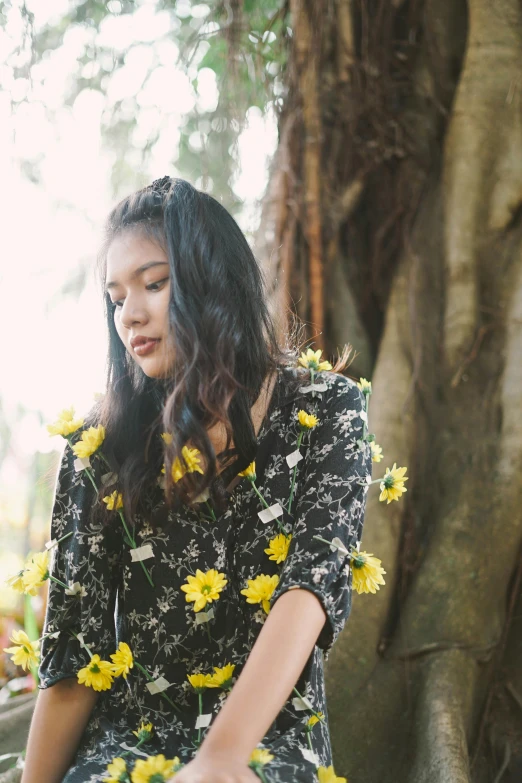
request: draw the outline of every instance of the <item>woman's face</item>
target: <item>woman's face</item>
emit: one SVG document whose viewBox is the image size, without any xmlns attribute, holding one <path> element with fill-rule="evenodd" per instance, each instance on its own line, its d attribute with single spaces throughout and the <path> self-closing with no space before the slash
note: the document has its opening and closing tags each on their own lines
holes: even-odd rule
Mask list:
<svg viewBox="0 0 522 783">
<path fill-rule="evenodd" d="M 107 257 L 106 289 L 114 306 L 113 316 L 116 329 L 129 354 L 148 377 L 155 378 L 168 378 L 173 363 L 174 349 L 168 314 L 170 291 L 170 269 L 165 251 L 151 240 L 127 231 L 117 236 L 111 243 Z"/>
</svg>

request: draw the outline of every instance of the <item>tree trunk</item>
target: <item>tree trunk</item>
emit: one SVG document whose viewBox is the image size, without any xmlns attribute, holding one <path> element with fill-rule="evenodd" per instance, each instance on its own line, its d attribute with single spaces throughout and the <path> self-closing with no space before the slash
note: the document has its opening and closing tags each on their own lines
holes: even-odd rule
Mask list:
<svg viewBox="0 0 522 783">
<path fill-rule="evenodd" d="M 408 466 L 408 493 L 395 504 L 380 503 L 378 485 L 370 487 L 362 548 L 382 559 L 387 581 L 376 595 L 354 596 L 352 613 L 327 665 L 327 689 L 336 773 L 356 782 L 458 783 L 521 780 L 522 767 L 522 603 L 521 588 L 522 478 L 522 10 L 518 0 L 372 0 L 290 0 L 293 45 L 287 70 L 286 101 L 280 120 L 280 142 L 259 237 L 258 256 L 267 259 L 266 245 L 277 248 L 267 265 L 277 310 L 294 306 L 308 326 L 307 336 L 331 355 L 347 341 L 359 352 L 348 373 L 372 379 L 369 426 L 383 450 L 384 461 L 374 464 L 374 479 L 383 475 L 387 465 Z"/>
</svg>

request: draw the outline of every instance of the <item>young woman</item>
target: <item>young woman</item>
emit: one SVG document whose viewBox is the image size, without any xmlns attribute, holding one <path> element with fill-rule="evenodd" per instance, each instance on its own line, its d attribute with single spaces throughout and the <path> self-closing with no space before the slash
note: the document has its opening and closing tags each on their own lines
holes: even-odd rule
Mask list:
<svg viewBox="0 0 522 783">
<path fill-rule="evenodd" d="M 370 446 L 364 435 L 364 396 L 356 383 L 338 372 L 346 366 L 345 354 L 334 369 L 313 350 L 304 355 L 281 347 L 267 308 L 261 271 L 237 223 L 217 201 L 180 179 L 163 178 L 121 201 L 110 214 L 100 258 L 110 344 L 106 393 L 83 422 L 64 412 L 58 432 L 67 438 L 58 476 L 52 518 L 49 596 L 41 653 L 39 694 L 29 737 L 22 783 L 82 783 L 100 781 L 203 783 L 310 783 L 340 780 L 333 771 L 322 665 L 350 613 L 352 581 L 349 554 L 359 547 L 372 460 Z"/>
</svg>

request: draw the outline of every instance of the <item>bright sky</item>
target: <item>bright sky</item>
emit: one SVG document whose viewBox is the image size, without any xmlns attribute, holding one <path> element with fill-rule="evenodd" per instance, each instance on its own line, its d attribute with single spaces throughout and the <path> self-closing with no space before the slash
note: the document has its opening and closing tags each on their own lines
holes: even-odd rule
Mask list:
<svg viewBox="0 0 522 783">
<path fill-rule="evenodd" d="M 30 94 L 26 79 L 12 80 L 10 69 L 2 64 L 20 43 L 21 30 L 16 8 L 0 35 L 0 147 L 2 254 L 0 281 L 4 333 L 0 397 L 6 415 L 14 430 L 10 455 L 0 471 L 0 512 L 6 512 L 5 492 L 18 486 L 34 452 L 63 448 L 39 425 L 37 412 L 42 411 L 45 423 L 53 420 L 61 409 L 73 405 L 82 413 L 91 406 L 94 393 L 103 389 L 106 348 L 100 299 L 92 273 L 79 301 L 71 296 L 64 300 L 56 294 L 82 263 L 93 269 L 104 217 L 125 192 L 110 196 L 110 174 L 113 157 L 101 147 L 100 118 L 105 102 L 99 92 L 83 90 L 72 107 L 63 107 L 63 96 L 72 64 L 96 31 L 67 30 L 62 47 L 33 70 L 33 92 L 13 117 L 7 90 L 18 99 Z M 177 174 L 174 164 L 182 117 L 197 104 L 202 111 L 214 107 L 218 96 L 213 71 L 200 72 L 197 93 L 186 75 L 171 65 L 178 53 L 175 45 L 164 33 L 173 26 L 168 12 L 155 13 L 153 3 L 143 0 L 133 17 L 111 17 L 98 32 L 104 44 L 128 53 L 124 67 L 110 80 L 105 93 L 108 104 L 137 94 L 141 109 L 136 130 L 125 153 L 126 163 L 139 162 L 132 147 L 142 143 L 160 123 L 164 133 L 156 146 L 148 173 L 149 182 L 167 173 Z M 247 127 L 239 139 L 240 165 L 233 188 L 245 205 L 239 221 L 244 231 L 252 231 L 258 218 L 258 203 L 266 187 L 268 158 L 277 143 L 274 117 L 264 118 L 258 108 L 249 109 Z M 70 8 L 69 0 L 28 0 L 26 5 L 36 16 L 36 28 Z M 35 185 L 21 173 L 20 159 L 40 160 L 43 184 Z M 44 105 L 57 110 L 56 121 L 50 124 L 45 116 Z M 143 76 L 152 63 L 156 70 L 142 89 Z M 20 422 L 16 410 L 20 404 L 30 411 Z M 178 2 L 177 10 L 188 14 L 189 3 Z M 209 9 L 202 3 L 195 11 L 203 18 Z M 94 61 L 85 67 L 85 76 L 99 67 Z M 9 516 L 23 515 L 23 509 L 9 509 Z M 117 8 L 119 0 L 112 0 L 107 6 Z M 167 82 L 171 88 L 166 97 L 164 87 Z M 22 49 L 20 64 L 27 56 Z"/>
</svg>

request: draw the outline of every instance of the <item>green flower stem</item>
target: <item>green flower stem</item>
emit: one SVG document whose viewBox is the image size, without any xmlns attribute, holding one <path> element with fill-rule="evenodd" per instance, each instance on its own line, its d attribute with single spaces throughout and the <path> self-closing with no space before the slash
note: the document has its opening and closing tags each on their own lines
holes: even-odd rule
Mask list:
<svg viewBox="0 0 522 783">
<path fill-rule="evenodd" d="M 49 579 L 55 582 L 61 586 L 66 589 L 69 589 L 67 584 L 66 584 L 60 580 L 53 576 L 49 574 Z"/>
<path fill-rule="evenodd" d="M 309 731 L 306 732 L 307 736 L 307 739 L 309 747 L 311 752 L 314 753 L 314 752 L 311 739 L 311 732 Z"/>
<path fill-rule="evenodd" d="M 93 485 L 93 486 L 95 490 L 97 494 L 98 492 L 98 488 L 96 484 L 93 476 L 89 468 L 84 468 L 85 472 L 88 476 Z"/>
<path fill-rule="evenodd" d="M 322 719 L 317 711 L 307 708 L 311 713 L 317 717 L 319 721 L 322 721 Z M 297 696 L 303 700 L 304 700 L 304 698 L 294 686 L 293 690 L 297 695 Z"/>
<path fill-rule="evenodd" d="M 269 505 L 264 498 L 258 489 L 254 481 L 251 481 L 253 487 L 256 493 L 266 508 L 269 508 Z"/>
<path fill-rule="evenodd" d="M 331 545 L 333 541 L 329 541 L 321 536 L 315 535 L 314 534 L 313 538 L 329 545 Z M 351 553 L 349 552 L 350 557 L 352 557 L 355 551 L 356 554 L 356 550 L 355 547 L 350 547 L 352 548 L 352 552 Z"/>
<path fill-rule="evenodd" d="M 70 531 L 70 532 L 61 537 L 62 538 L 57 539 L 57 544 L 61 543 L 63 541 L 72 535 L 73 535 L 73 531 Z"/>
<path fill-rule="evenodd" d="M 133 661 L 136 666 L 146 677 L 149 681 L 153 682 L 155 680 L 144 667 L 134 658 Z M 166 699 L 168 703 L 178 711 L 181 712 L 181 710 L 179 706 L 175 704 L 165 692 L 162 692 L 162 696 Z"/>
<path fill-rule="evenodd" d="M 125 532 L 128 538 L 131 543 L 133 548 L 137 548 L 137 543 L 135 539 L 129 530 L 123 513 L 121 509 L 118 509 L 118 513 L 122 522 Z"/>
<path fill-rule="evenodd" d="M 93 655 L 93 654 L 89 646 L 88 646 L 84 643 L 80 643 L 87 651 L 92 661 Z M 78 635 L 73 631 L 71 630 L 70 632 L 72 633 L 74 637 L 78 639 Z"/>
<path fill-rule="evenodd" d="M 149 740 L 142 739 L 138 741 L 133 750 L 137 750 L 138 749 Z M 130 750 L 125 750 L 119 754 L 121 757 L 125 757 L 125 756 L 130 754 L 133 752 Z"/>
<path fill-rule="evenodd" d="M 212 507 L 208 501 L 208 499 L 205 503 L 209 510 L 213 521 L 217 521 L 217 519 L 215 515 L 215 513 Z"/>
<path fill-rule="evenodd" d="M 257 765 L 253 766 L 252 768 L 256 775 L 257 774 L 262 782 L 263 783 L 267 783 L 266 777 L 263 771 L 261 766 Z"/>
<path fill-rule="evenodd" d="M 288 503 L 288 511 L 290 514 L 293 496 L 295 487 L 295 483 L 297 468 L 297 462 L 294 467 L 292 479 L 290 495 Z M 302 429 L 298 436 L 296 450 L 299 450 L 304 433 Z"/>
<path fill-rule="evenodd" d="M 198 696 L 199 716 L 203 715 L 202 714 L 203 708 L 203 696 L 202 691 L 198 691 Z M 201 742 L 201 730 L 202 732 L 201 725 L 198 729 L 198 736 L 197 741 L 198 747 L 200 746 Z"/>
<path fill-rule="evenodd" d="M 314 383 L 315 375 L 315 370 L 313 367 L 309 366 L 311 378 L 311 385 L 315 384 Z"/>
<path fill-rule="evenodd" d="M 112 467 L 108 460 L 100 449 L 98 452 L 99 455 L 108 467 L 111 468 L 111 472 L 113 472 L 112 469 Z"/>
<path fill-rule="evenodd" d="M 128 538 L 132 545 L 132 548 L 137 548 L 136 540 L 131 534 L 126 523 L 122 510 L 118 508 L 118 513 L 122 522 L 125 532 Z M 154 584 L 150 575 L 143 561 L 140 561 L 140 564 L 144 572 L 151 587 L 154 587 Z"/>
<path fill-rule="evenodd" d="M 265 508 L 270 508 L 269 504 L 266 501 L 261 493 L 258 489 L 254 481 L 251 480 L 251 483 L 256 493 L 262 502 Z M 281 533 L 286 534 L 286 532 L 279 518 L 274 518 L 278 526 Z"/>
</svg>

